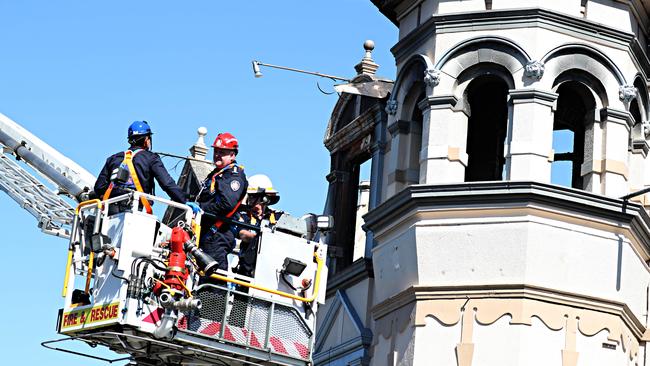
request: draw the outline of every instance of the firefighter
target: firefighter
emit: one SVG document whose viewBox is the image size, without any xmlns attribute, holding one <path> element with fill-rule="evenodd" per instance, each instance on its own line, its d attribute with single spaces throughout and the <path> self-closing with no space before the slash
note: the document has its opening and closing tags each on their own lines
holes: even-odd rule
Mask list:
<svg viewBox="0 0 650 366">
<path fill-rule="evenodd" d="M 237 164 L 236 159 L 239 148 L 238 141 L 231 133 L 220 133 L 216 138 L 212 146 L 214 148 L 213 157 L 215 168 L 202 183 L 200 192 L 197 197 L 197 202 L 186 202 L 196 212 L 203 210 L 204 214 L 201 221 L 200 248 L 218 262 L 218 269 L 227 270 L 228 266 L 227 255 L 231 253 L 235 246 L 235 238 L 230 225 L 224 218 L 230 219 L 237 211 L 243 200 L 248 186 L 243 167 Z"/>
<path fill-rule="evenodd" d="M 128 189 L 150 194 L 155 194 L 155 187 L 154 178 L 173 201 L 183 203 L 187 200 L 186 195 L 170 176 L 158 155 L 150 151 L 152 144 L 152 130 L 146 121 L 135 121 L 128 127 L 128 140 L 130 147 L 126 151 L 116 153 L 107 159 L 98 177 L 94 187 L 95 194 L 105 200 L 111 197 L 116 197 L 128 193 Z M 143 197 L 140 204 L 151 214 L 151 203 Z M 128 172 L 127 179 L 115 179 L 123 172 Z"/>
<path fill-rule="evenodd" d="M 269 206 L 277 203 L 280 199 L 280 195 L 278 191 L 274 189 L 271 181 L 266 175 L 260 174 L 256 174 L 249 178 L 246 201 L 246 210 L 239 212 L 239 220 L 246 223 L 254 225 L 259 225 L 264 220 L 268 221 L 269 226 L 273 227 L 283 212 L 270 209 Z M 251 277 L 254 275 L 254 271 L 256 264 L 259 239 L 256 232 L 252 230 L 236 228 L 237 235 L 241 240 L 239 258 L 239 262 L 236 272 L 243 275 Z"/>
</svg>

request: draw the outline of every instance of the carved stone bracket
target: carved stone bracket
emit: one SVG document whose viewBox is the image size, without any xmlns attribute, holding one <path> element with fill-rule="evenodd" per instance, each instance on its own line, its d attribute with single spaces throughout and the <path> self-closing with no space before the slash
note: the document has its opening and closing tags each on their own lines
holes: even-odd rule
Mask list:
<svg viewBox="0 0 650 366">
<path fill-rule="evenodd" d="M 390 115 L 395 115 L 397 111 L 398 106 L 398 102 L 396 100 L 392 99 L 391 99 L 387 101 L 385 111 Z"/>
<path fill-rule="evenodd" d="M 441 76 L 441 71 L 437 69 L 431 69 L 429 68 L 425 70 L 424 75 L 424 81 L 426 85 L 433 88 L 439 85 Z"/>
<path fill-rule="evenodd" d="M 525 66 L 525 70 L 524 75 L 527 77 L 532 78 L 540 81 L 543 76 L 545 69 L 545 68 L 544 64 L 540 62 L 535 60 L 536 61 L 531 61 L 527 64 Z"/>
<path fill-rule="evenodd" d="M 632 85 L 623 85 L 619 87 L 619 99 L 625 103 L 627 104 L 631 102 L 631 100 L 637 97 L 638 93 L 638 91 L 636 87 Z"/>
</svg>

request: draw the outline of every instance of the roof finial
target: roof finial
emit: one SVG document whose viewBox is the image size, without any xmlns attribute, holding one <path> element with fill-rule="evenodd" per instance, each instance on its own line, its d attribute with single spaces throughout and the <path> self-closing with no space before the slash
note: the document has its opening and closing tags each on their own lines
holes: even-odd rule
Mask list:
<svg viewBox="0 0 650 366">
<path fill-rule="evenodd" d="M 205 160 L 206 156 L 207 156 L 208 148 L 205 143 L 204 137 L 206 136 L 208 131 L 206 127 L 201 127 L 197 129 L 198 138 L 194 145 L 189 149 L 190 153 L 191 153 L 193 158 L 198 159 Z"/>
<path fill-rule="evenodd" d="M 374 75 L 379 66 L 379 65 L 374 62 L 372 58 L 372 52 L 375 47 L 374 41 L 370 40 L 366 40 L 363 45 L 365 50 L 365 54 L 360 63 L 355 66 L 355 71 L 356 69 L 358 75 L 364 74 Z"/>
</svg>

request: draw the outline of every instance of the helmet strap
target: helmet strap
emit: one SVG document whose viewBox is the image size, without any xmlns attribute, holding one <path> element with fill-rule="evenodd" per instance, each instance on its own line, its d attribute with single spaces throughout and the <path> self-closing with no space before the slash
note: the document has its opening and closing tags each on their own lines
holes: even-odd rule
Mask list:
<svg viewBox="0 0 650 366">
<path fill-rule="evenodd" d="M 129 142 L 132 147 L 136 147 L 144 149 L 151 149 L 152 144 L 150 135 L 144 135 L 140 136 L 136 136 L 129 139 Z M 149 147 L 147 146 L 146 141 L 149 137 L 150 141 Z"/>
</svg>

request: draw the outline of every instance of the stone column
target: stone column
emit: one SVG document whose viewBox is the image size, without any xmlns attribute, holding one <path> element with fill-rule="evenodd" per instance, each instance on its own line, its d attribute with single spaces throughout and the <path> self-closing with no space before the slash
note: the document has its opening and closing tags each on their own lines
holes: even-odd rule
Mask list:
<svg viewBox="0 0 650 366">
<path fill-rule="evenodd" d="M 586 191 L 600 194 L 603 193 L 603 181 L 601 165 L 604 154 L 603 149 L 603 128 L 599 116 L 596 115 L 596 111 L 592 111 L 587 113 L 585 121 L 584 154 L 584 159 L 581 168 L 581 175 L 583 178 L 583 186 Z"/>
<path fill-rule="evenodd" d="M 422 148 L 420 156 L 420 184 L 427 184 L 463 182 L 468 159 L 466 151 L 468 117 L 464 111 L 454 109 L 458 101 L 454 95 L 429 97 L 418 104 L 423 112 Z"/>
<path fill-rule="evenodd" d="M 551 183 L 551 165 L 553 154 L 552 146 L 553 140 L 554 104 L 559 94 L 533 89 L 509 90 L 509 99 L 510 107 L 508 125 L 508 131 L 504 147 L 506 162 L 506 173 L 504 179 L 509 180 L 527 180 Z"/>
<path fill-rule="evenodd" d="M 603 136 L 604 154 L 603 158 L 600 162 L 600 170 L 602 175 L 603 189 L 602 193 L 608 196 L 617 197 L 627 194 L 629 192 L 628 181 L 629 172 L 628 161 L 628 153 L 631 129 L 633 122 L 633 118 L 629 112 L 604 107 L 601 111 L 601 120 L 603 124 Z"/>
<path fill-rule="evenodd" d="M 383 114 L 379 118 L 380 122 L 376 124 L 374 130 L 375 142 L 370 148 L 372 156 L 371 161 L 371 182 L 369 196 L 368 209 L 371 210 L 378 206 L 381 202 L 384 185 L 383 179 L 384 175 L 387 133 L 386 130 L 387 116 Z M 372 231 L 366 231 L 366 237 L 365 258 L 372 258 L 372 249 L 375 243 Z M 386 112 L 382 109 L 380 113 Z"/>
<path fill-rule="evenodd" d="M 421 128 L 419 123 L 415 121 L 397 120 L 388 126 L 388 132 L 392 135 L 393 151 L 396 154 L 395 169 L 389 173 L 388 178 L 389 184 L 395 182 L 398 188 L 395 193 L 399 192 L 403 188 L 408 185 L 419 183 L 419 158 L 420 150 L 414 151 L 413 145 L 417 143 L 416 139 L 421 139 Z"/>
<path fill-rule="evenodd" d="M 631 193 L 648 187 L 648 172 L 647 168 L 648 164 L 648 154 L 650 150 L 649 142 L 646 138 L 646 132 L 649 126 L 647 121 L 636 121 L 631 131 L 632 136 L 631 141 L 632 147 L 629 153 L 629 158 L 628 165 L 630 174 L 628 181 Z M 630 200 L 643 204 L 648 210 L 650 203 L 650 197 L 644 194 L 633 198 Z"/>
</svg>

